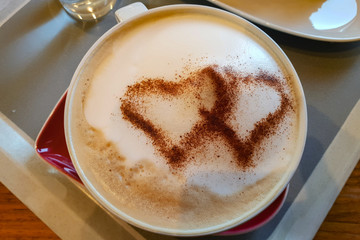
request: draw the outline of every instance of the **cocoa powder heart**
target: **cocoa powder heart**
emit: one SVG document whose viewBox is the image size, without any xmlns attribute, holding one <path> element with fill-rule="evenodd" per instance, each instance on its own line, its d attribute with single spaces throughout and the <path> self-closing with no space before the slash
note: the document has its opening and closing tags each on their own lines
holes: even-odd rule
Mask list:
<svg viewBox="0 0 360 240">
<path fill-rule="evenodd" d="M 256 166 L 256 162 L 253 158 L 255 150 L 260 149 L 262 141 L 267 138 L 276 133 L 277 128 L 284 119 L 287 112 L 294 109 L 289 98 L 284 91 L 280 81 L 274 76 L 265 73 L 261 73 L 256 76 L 249 75 L 244 77 L 234 71 L 229 67 L 220 68 L 214 65 L 206 67 L 193 73 L 189 77 L 178 82 L 171 82 L 160 79 L 146 79 L 129 87 L 121 100 L 121 109 L 124 119 L 130 122 L 132 126 L 143 131 L 148 138 L 151 139 L 153 145 L 159 154 L 166 159 L 167 163 L 174 169 L 179 169 L 184 167 L 190 161 L 195 157 L 190 155 L 192 149 L 196 148 L 201 144 L 215 138 L 220 138 L 231 150 L 238 167 L 244 171 Z M 234 108 L 236 103 L 237 95 L 240 94 L 238 90 L 241 84 L 253 84 L 260 83 L 272 88 L 280 95 L 280 103 L 274 112 L 268 113 L 268 115 L 255 123 L 254 127 L 246 137 L 238 136 L 237 132 L 227 123 L 230 118 L 234 116 Z M 167 100 L 178 97 L 184 93 L 195 97 L 191 102 L 196 106 L 199 120 L 195 122 L 189 131 L 184 133 L 179 136 L 179 142 L 169 137 L 171 135 L 146 116 L 145 98 L 154 95 Z M 215 99 L 209 106 L 207 99 L 208 97 Z"/>
</svg>

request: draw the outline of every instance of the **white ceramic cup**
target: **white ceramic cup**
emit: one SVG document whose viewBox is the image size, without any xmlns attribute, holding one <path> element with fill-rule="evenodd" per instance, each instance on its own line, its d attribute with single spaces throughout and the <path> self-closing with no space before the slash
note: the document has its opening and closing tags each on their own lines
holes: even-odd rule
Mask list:
<svg viewBox="0 0 360 240">
<path fill-rule="evenodd" d="M 215 8 L 192 5 L 176 5 L 156 8 L 149 10 L 142 4 L 138 3 L 124 7 L 116 12 L 116 16 L 120 24 L 116 25 L 102 36 L 89 50 L 79 65 L 73 77 L 67 96 L 65 111 L 65 132 L 67 144 L 71 158 L 80 177 L 86 187 L 92 195 L 99 203 L 113 214 L 129 223 L 146 230 L 167 235 L 182 236 L 194 236 L 205 235 L 220 232 L 240 224 L 250 219 L 267 207 L 284 189 L 287 185 L 295 171 L 300 161 L 305 143 L 307 128 L 307 114 L 304 93 L 299 79 L 293 67 L 287 57 L 276 43 L 262 31 L 247 21 L 238 16 Z M 77 90 L 80 76 L 86 69 L 87 64 L 91 59 L 99 47 L 111 36 L 116 33 L 121 33 L 122 29 L 133 21 L 144 18 L 150 19 L 160 13 L 177 10 L 197 12 L 201 15 L 209 15 L 228 20 L 244 28 L 255 38 L 262 44 L 282 63 L 286 70 L 293 80 L 292 84 L 299 99 L 297 108 L 299 117 L 299 129 L 295 147 L 292 153 L 291 167 L 285 175 L 274 188 L 269 190 L 268 196 L 259 204 L 245 214 L 241 214 L 237 217 L 216 225 L 208 226 L 204 228 L 186 229 L 167 228 L 155 225 L 150 222 L 144 222 L 124 212 L 123 210 L 115 206 L 116 199 L 109 196 L 92 175 L 90 170 L 86 165 L 83 160 L 78 158 L 71 131 L 74 99 L 78 93 Z"/>
</svg>

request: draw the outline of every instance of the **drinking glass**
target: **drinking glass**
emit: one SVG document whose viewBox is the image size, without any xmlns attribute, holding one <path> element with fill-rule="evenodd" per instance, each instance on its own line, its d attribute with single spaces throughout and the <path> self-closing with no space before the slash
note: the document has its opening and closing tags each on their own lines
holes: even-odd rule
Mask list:
<svg viewBox="0 0 360 240">
<path fill-rule="evenodd" d="M 76 19 L 87 21 L 95 20 L 107 14 L 114 6 L 117 0 L 59 0 L 63 7 L 70 15 Z"/>
</svg>

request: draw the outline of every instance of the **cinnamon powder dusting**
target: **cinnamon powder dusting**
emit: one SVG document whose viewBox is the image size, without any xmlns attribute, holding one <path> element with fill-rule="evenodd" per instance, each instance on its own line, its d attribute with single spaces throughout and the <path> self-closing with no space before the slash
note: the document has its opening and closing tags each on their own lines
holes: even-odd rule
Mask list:
<svg viewBox="0 0 360 240">
<path fill-rule="evenodd" d="M 242 76 L 230 68 L 220 68 L 217 66 L 209 66 L 192 73 L 189 77 L 178 82 L 171 82 L 160 79 L 148 79 L 127 87 L 127 91 L 121 101 L 121 109 L 124 119 L 130 122 L 132 126 L 143 131 L 150 140 L 156 150 L 167 162 L 173 170 L 179 170 L 186 166 L 187 162 L 194 161 L 195 157 L 191 155 L 191 150 L 195 149 L 206 141 L 210 141 L 214 139 L 222 139 L 223 143 L 231 150 L 233 160 L 242 171 L 246 171 L 256 166 L 256 161 L 253 157 L 256 151 L 260 150 L 263 141 L 276 133 L 279 126 L 284 119 L 287 113 L 293 109 L 291 101 L 283 89 L 281 82 L 274 76 L 265 73 L 261 73 L 256 76 Z M 203 81 L 210 81 L 215 101 L 210 110 L 200 106 L 198 112 L 200 119 L 191 129 L 190 131 L 180 137 L 180 141 L 176 143 L 171 139 L 165 131 L 156 125 L 142 113 L 142 98 L 145 96 L 155 95 L 165 97 L 173 97 L 181 94 L 187 91 L 192 91 L 196 94 L 201 90 Z M 276 110 L 255 123 L 254 127 L 246 138 L 239 135 L 228 122 L 234 115 L 236 101 L 237 95 L 241 94 L 241 88 L 242 84 L 263 84 L 274 89 L 280 97 L 280 103 Z"/>
</svg>

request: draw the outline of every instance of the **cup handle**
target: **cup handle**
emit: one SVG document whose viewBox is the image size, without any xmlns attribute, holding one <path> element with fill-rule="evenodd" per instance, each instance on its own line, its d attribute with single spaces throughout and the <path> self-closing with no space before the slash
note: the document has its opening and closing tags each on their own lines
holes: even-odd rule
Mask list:
<svg viewBox="0 0 360 240">
<path fill-rule="evenodd" d="M 131 4 L 130 4 L 119 9 L 115 11 L 115 16 L 118 23 L 120 23 L 132 17 L 142 13 L 148 10 L 146 6 L 142 3 L 140 2 L 136 2 Z"/>
</svg>

